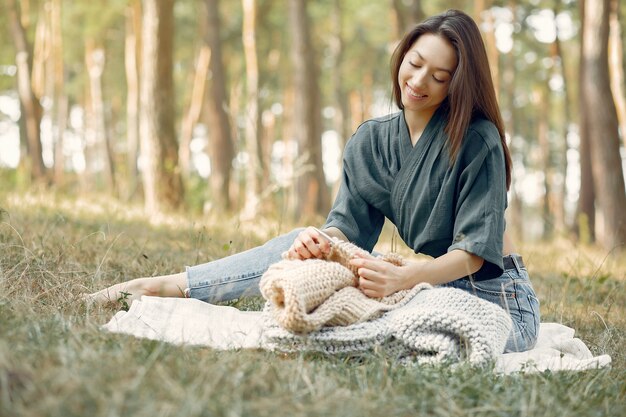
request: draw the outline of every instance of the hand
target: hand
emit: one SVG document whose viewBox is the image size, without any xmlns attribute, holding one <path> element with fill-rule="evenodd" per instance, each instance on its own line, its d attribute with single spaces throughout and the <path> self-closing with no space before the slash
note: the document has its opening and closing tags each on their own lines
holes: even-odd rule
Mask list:
<svg viewBox="0 0 626 417">
<path fill-rule="evenodd" d="M 289 257 L 295 259 L 305 259 L 322 258 L 330 252 L 330 242 L 318 232 L 317 228 L 311 227 L 307 227 L 306 229 L 299 233 L 294 242 L 288 251 Z"/>
<path fill-rule="evenodd" d="M 408 265 L 398 266 L 379 258 L 369 258 L 357 256 L 349 262 L 358 268 L 359 282 L 358 286 L 364 294 L 369 297 L 376 298 L 387 296 L 403 289 L 407 289 L 412 287 L 410 278 L 411 271 Z"/>
</svg>

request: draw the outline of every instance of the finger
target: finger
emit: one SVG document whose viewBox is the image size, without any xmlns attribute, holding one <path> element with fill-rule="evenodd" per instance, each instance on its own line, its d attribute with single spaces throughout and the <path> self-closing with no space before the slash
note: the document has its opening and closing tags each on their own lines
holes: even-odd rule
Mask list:
<svg viewBox="0 0 626 417">
<path fill-rule="evenodd" d="M 379 282 L 381 281 L 381 277 L 379 273 L 373 270 L 366 268 L 358 268 L 357 273 L 360 277 L 365 279 L 370 282 L 375 283 Z"/>
<path fill-rule="evenodd" d="M 291 249 L 289 253 L 289 257 L 292 259 L 302 260 L 304 259 L 298 252 L 295 247 Z"/>
<path fill-rule="evenodd" d="M 316 257 L 311 253 L 307 247 L 303 245 L 300 245 L 296 247 L 296 249 L 298 256 L 302 259 L 308 259 Z"/>
<path fill-rule="evenodd" d="M 309 234 L 304 235 L 306 236 L 302 236 L 301 241 L 304 246 L 311 255 L 312 256 L 310 257 L 321 258 L 323 254 L 322 253 L 318 244 L 314 239 L 314 237 Z"/>
<path fill-rule="evenodd" d="M 357 256 L 359 255 L 354 255 L 354 257 L 348 261 L 353 266 L 358 267 L 356 268 L 365 267 L 366 262 L 364 258 L 360 257 Z"/>
<path fill-rule="evenodd" d="M 353 258 L 364 259 L 376 260 L 379 259 L 368 252 L 362 252 L 358 253 L 353 254 Z"/>
<path fill-rule="evenodd" d="M 359 276 L 358 283 L 358 287 L 363 290 L 367 289 L 371 289 L 372 285 L 372 283 L 366 278 L 362 276 Z"/>
<path fill-rule="evenodd" d="M 382 296 L 383 295 L 377 292 L 378 291 L 370 290 L 366 290 L 362 291 L 367 297 L 372 298 L 381 298 Z"/>
<path fill-rule="evenodd" d="M 371 283 L 365 282 L 363 282 L 363 285 L 359 285 L 359 289 L 367 296 L 369 297 L 373 297 L 377 298 L 381 296 L 381 292 L 379 288 L 375 286 L 372 286 Z"/>
<path fill-rule="evenodd" d="M 307 248 L 305 241 L 310 238 L 308 235 L 308 229 L 303 230 L 305 231 L 300 232 L 293 242 L 292 246 L 296 252 L 300 255 L 305 255 L 310 254 Z"/>
<path fill-rule="evenodd" d="M 378 283 L 369 279 L 364 277 L 360 277 L 359 280 L 359 288 L 374 291 L 380 291 L 382 286 Z"/>
<path fill-rule="evenodd" d="M 381 261 L 374 257 L 368 258 L 362 257 L 356 254 L 350 261 L 351 265 L 358 267 L 363 267 L 375 270 L 379 270 L 382 264 Z"/>
<path fill-rule="evenodd" d="M 354 258 L 350 260 L 350 264 L 358 268 L 362 268 L 373 271 L 378 272 L 384 271 L 386 266 L 386 262 L 382 261 L 382 262 L 376 259 L 358 258 Z"/>
<path fill-rule="evenodd" d="M 324 237 L 320 235 L 319 234 L 317 238 L 318 246 L 323 254 L 327 254 L 330 253 L 331 247 L 331 243 Z"/>
<path fill-rule="evenodd" d="M 326 235 L 318 229 L 311 226 L 306 229 L 306 231 L 317 246 L 319 248 L 320 256 L 325 254 L 329 254 L 331 250 L 332 244 L 332 239 L 327 235 Z"/>
<path fill-rule="evenodd" d="M 294 255 L 298 259 L 302 259 L 302 260 L 311 258 L 312 256 L 302 241 L 298 238 L 297 237 L 292 246 Z"/>
<path fill-rule="evenodd" d="M 328 235 L 324 234 L 323 232 L 316 228 L 312 228 L 312 233 L 322 253 L 326 254 L 330 253 L 332 244 L 332 238 Z"/>
</svg>

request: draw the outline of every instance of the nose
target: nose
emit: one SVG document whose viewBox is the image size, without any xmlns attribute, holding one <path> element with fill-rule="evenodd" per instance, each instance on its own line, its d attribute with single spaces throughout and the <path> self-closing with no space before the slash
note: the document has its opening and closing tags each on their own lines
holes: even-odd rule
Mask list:
<svg viewBox="0 0 626 417">
<path fill-rule="evenodd" d="M 426 72 L 424 68 L 415 68 L 413 72 L 409 81 L 409 85 L 413 88 L 422 87 L 425 83 Z"/>
</svg>

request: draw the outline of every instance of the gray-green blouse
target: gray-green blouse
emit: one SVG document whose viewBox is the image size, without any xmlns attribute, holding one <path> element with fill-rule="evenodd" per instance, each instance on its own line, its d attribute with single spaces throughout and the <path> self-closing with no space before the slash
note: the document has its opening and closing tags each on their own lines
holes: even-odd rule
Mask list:
<svg viewBox="0 0 626 417">
<path fill-rule="evenodd" d="M 337 227 L 354 243 L 371 251 L 378 239 L 386 216 L 395 224 L 401 237 L 415 252 L 437 257 L 455 249 L 462 249 L 485 259 L 482 269 L 474 275 L 474 279 L 486 279 L 501 276 L 503 269 L 502 258 L 503 236 L 505 225 L 504 212 L 507 205 L 504 155 L 499 134 L 494 124 L 484 119 L 476 119 L 470 125 L 455 163 L 451 166 L 444 129 L 446 120 L 444 111 L 440 109 L 434 114 L 416 145 L 412 145 L 403 112 L 364 122 L 348 142 L 344 152 L 342 185 L 324 227 Z"/>
</svg>

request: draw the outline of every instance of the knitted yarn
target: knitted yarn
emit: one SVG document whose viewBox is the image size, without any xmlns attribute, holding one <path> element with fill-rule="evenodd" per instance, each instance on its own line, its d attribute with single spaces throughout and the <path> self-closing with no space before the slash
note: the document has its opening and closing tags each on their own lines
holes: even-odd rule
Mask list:
<svg viewBox="0 0 626 417">
<path fill-rule="evenodd" d="M 399 360 L 420 363 L 458 362 L 463 359 L 474 365 L 483 365 L 503 352 L 512 324 L 507 312 L 499 306 L 459 289 L 447 287 L 425 287 L 414 293 L 406 304 L 384 314 L 380 317 L 369 321 L 356 323 L 345 327 L 324 327 L 317 331 L 306 335 L 295 334 L 286 330 L 266 311 L 266 328 L 263 333 L 263 344 L 267 349 L 285 352 L 309 351 L 330 354 L 356 354 L 367 351 L 381 350 Z"/>
<path fill-rule="evenodd" d="M 383 298 L 369 298 L 357 288 L 358 282 L 357 268 L 348 262 L 356 256 L 371 256 L 368 252 L 349 242 L 334 240 L 329 253 L 322 259 L 310 259 L 306 260 L 290 259 L 288 253 L 283 254 L 283 260 L 271 266 L 261 278 L 260 289 L 263 296 L 268 302 L 268 308 L 277 323 L 288 331 L 299 333 L 306 333 L 317 330 L 325 326 L 344 326 L 378 317 L 382 312 L 391 310 L 402 305 L 413 295 L 429 284 L 423 284 L 411 290 L 404 290 Z M 400 266 L 405 262 L 398 254 L 385 255 L 382 259 Z"/>
</svg>

